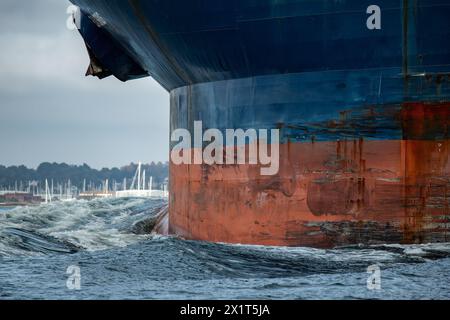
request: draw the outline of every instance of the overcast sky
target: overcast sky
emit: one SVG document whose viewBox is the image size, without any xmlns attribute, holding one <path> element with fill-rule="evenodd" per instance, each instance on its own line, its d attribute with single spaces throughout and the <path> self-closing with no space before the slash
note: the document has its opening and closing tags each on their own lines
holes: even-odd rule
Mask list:
<svg viewBox="0 0 450 320">
<path fill-rule="evenodd" d="M 123 83 L 113 77 L 102 80 L 84 76 L 89 61 L 83 41 L 77 31 L 69 31 L 66 26 L 68 1 L 60 0 L 0 0 L 0 165 L 15 165 L 24 164 L 32 168 L 45 161 L 78 164 L 86 163 L 95 168 L 119 166 L 133 162 L 168 161 L 169 116 L 169 95 L 153 79 L 147 78 Z"/>
</svg>

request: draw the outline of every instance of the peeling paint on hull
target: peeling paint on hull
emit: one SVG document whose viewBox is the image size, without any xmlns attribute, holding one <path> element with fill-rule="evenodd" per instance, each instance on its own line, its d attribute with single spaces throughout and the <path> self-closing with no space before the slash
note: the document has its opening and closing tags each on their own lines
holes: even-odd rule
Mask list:
<svg viewBox="0 0 450 320">
<path fill-rule="evenodd" d="M 198 165 L 171 165 L 170 232 L 189 239 L 198 239 L 219 242 L 291 246 L 333 247 L 339 245 L 358 244 L 440 242 L 449 241 L 450 215 L 450 182 L 449 141 L 398 140 L 394 141 L 354 141 L 283 144 L 280 149 L 282 168 L 279 174 L 273 177 L 260 177 L 258 166 L 217 166 L 209 167 Z"/>
</svg>

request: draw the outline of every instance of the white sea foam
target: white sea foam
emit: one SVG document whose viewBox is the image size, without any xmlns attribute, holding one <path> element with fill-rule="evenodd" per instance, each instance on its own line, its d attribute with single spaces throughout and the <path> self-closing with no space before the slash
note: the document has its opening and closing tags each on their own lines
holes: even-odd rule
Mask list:
<svg viewBox="0 0 450 320">
<path fill-rule="evenodd" d="M 33 234 L 46 236 L 50 242 L 53 240 L 67 242 L 89 251 L 102 250 L 114 247 L 124 247 L 149 237 L 144 235 L 137 235 L 132 232 L 133 224 L 144 219 L 152 217 L 160 207 L 166 204 L 162 201 L 139 199 L 97 199 L 92 201 L 59 202 L 50 204 L 44 204 L 34 207 L 26 207 L 0 212 L 0 255 L 33 253 L 33 249 L 24 250 L 24 239 L 7 231 L 13 229 L 23 230 L 33 238 Z"/>
</svg>

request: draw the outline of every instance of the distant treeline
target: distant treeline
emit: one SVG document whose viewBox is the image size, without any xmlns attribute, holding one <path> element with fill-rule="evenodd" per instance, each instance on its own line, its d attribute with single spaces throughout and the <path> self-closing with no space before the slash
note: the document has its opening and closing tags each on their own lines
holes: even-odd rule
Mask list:
<svg viewBox="0 0 450 320">
<path fill-rule="evenodd" d="M 115 181 L 121 184 L 125 177 L 129 186 L 137 169 L 138 165 L 133 163 L 129 165 L 118 168 L 105 168 L 98 170 L 91 168 L 86 164 L 78 166 L 76 165 L 69 165 L 65 163 L 42 163 L 35 169 L 30 169 L 24 166 L 13 166 L 7 167 L 0 165 L 0 188 L 9 188 L 22 185 L 22 187 L 26 187 L 29 182 L 35 181 L 41 183 L 46 179 L 51 180 L 56 184 L 63 184 L 70 180 L 72 186 L 82 188 L 85 179 L 87 184 L 101 185 L 107 178 L 111 182 Z M 142 165 L 142 170 L 145 170 L 147 178 L 153 176 L 153 182 L 155 187 L 163 183 L 168 176 L 168 163 L 153 163 Z"/>
</svg>

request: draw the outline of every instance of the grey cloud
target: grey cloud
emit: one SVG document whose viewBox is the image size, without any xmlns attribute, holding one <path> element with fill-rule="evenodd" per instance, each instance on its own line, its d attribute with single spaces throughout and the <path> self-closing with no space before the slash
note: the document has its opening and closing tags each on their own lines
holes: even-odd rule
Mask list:
<svg viewBox="0 0 450 320">
<path fill-rule="evenodd" d="M 76 32 L 67 30 L 65 24 L 68 1 L 54 0 L 31 1 L 27 0 L 2 0 L 0 4 L 0 105 L 0 164 L 23 164 L 34 166 L 43 161 L 62 161 L 76 164 L 85 162 L 95 167 L 118 166 L 133 161 L 168 160 L 168 145 L 169 101 L 168 94 L 154 81 L 150 78 L 124 83 L 112 78 L 101 80 L 83 77 L 88 61 L 82 39 Z"/>
<path fill-rule="evenodd" d="M 0 17 L 0 27 L 3 33 L 22 34 L 20 33 L 43 34 L 50 35 L 60 32 L 65 26 L 66 16 L 66 8 L 70 5 L 70 1 L 58 0 L 2 0 L 0 6 L 1 6 Z"/>
</svg>

